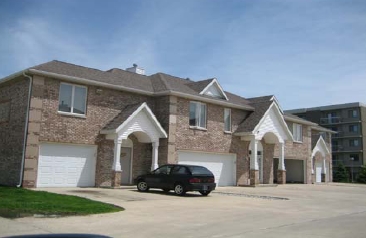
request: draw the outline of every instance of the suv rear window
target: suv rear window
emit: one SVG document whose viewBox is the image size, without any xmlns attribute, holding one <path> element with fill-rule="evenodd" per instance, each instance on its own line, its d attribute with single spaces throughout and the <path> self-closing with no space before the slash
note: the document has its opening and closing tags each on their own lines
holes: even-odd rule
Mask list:
<svg viewBox="0 0 366 238">
<path fill-rule="evenodd" d="M 189 166 L 190 172 L 191 170 L 192 175 L 213 175 L 207 168 L 199 166 Z"/>
</svg>

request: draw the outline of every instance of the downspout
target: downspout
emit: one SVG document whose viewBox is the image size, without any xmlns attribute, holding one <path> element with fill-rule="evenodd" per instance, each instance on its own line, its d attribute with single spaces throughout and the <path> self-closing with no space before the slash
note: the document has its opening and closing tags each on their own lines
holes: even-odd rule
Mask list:
<svg viewBox="0 0 366 238">
<path fill-rule="evenodd" d="M 17 186 L 17 187 L 21 187 L 22 185 L 24 169 L 25 155 L 27 138 L 28 130 L 29 111 L 30 107 L 31 95 L 33 78 L 25 73 L 26 72 L 23 72 L 23 76 L 28 78 L 29 80 L 29 85 L 28 100 L 26 113 L 25 128 L 24 133 L 23 148 L 22 152 L 21 169 L 19 178 L 19 182 Z"/>
</svg>

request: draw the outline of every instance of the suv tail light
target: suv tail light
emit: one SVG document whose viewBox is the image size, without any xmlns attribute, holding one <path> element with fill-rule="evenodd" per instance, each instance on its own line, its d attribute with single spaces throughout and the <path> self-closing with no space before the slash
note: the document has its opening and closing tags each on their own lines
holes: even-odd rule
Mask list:
<svg viewBox="0 0 366 238">
<path fill-rule="evenodd" d="M 191 183 L 199 183 L 202 181 L 198 178 L 192 178 L 188 181 Z"/>
</svg>

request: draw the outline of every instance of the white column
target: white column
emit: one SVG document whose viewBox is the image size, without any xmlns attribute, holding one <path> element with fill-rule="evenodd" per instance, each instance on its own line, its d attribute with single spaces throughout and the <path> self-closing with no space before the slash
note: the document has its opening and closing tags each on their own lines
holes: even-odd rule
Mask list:
<svg viewBox="0 0 366 238">
<path fill-rule="evenodd" d="M 285 170 L 284 155 L 284 147 L 285 149 L 284 143 L 280 143 L 279 146 L 279 159 L 278 170 L 282 170 L 285 171 L 286 169 Z"/>
<path fill-rule="evenodd" d="M 314 157 L 311 157 L 311 173 L 314 174 Z"/>
<path fill-rule="evenodd" d="M 122 139 L 116 138 L 114 142 L 114 160 L 112 168 L 115 171 L 121 171 L 121 166 L 120 159 L 121 149 Z"/>
<path fill-rule="evenodd" d="M 323 174 L 324 174 L 328 173 L 326 171 L 326 161 L 324 157 L 323 162 Z"/>
<path fill-rule="evenodd" d="M 251 152 L 250 159 L 250 169 L 253 170 L 259 170 L 258 159 L 257 155 L 258 147 L 258 140 L 252 139 L 250 145 L 251 143 L 251 149 L 250 147 Z"/>
<path fill-rule="evenodd" d="M 158 152 L 159 142 L 153 142 L 152 145 L 152 161 L 151 170 L 154 170 L 158 168 Z"/>
</svg>

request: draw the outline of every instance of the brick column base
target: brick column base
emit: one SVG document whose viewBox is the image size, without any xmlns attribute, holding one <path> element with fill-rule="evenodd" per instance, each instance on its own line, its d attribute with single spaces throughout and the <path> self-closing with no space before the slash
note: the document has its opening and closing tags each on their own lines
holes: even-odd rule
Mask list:
<svg viewBox="0 0 366 238">
<path fill-rule="evenodd" d="M 311 176 L 312 180 L 312 184 L 315 184 L 316 182 L 316 176 L 314 172 Z"/>
<path fill-rule="evenodd" d="M 116 188 L 116 187 L 120 187 L 121 183 L 121 176 L 122 172 L 120 171 L 112 171 L 112 176 L 111 187 Z"/>
<path fill-rule="evenodd" d="M 251 186 L 255 186 L 259 184 L 259 170 L 250 170 L 250 184 Z"/>
<path fill-rule="evenodd" d="M 325 177 L 326 179 L 326 174 L 323 174 L 322 172 L 321 177 L 321 182 L 326 182 Z"/>
<path fill-rule="evenodd" d="M 278 170 L 277 173 L 277 184 L 286 184 L 286 170 Z"/>
</svg>

